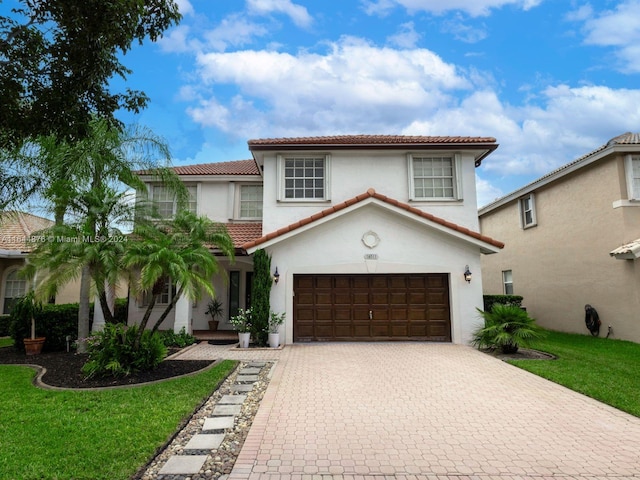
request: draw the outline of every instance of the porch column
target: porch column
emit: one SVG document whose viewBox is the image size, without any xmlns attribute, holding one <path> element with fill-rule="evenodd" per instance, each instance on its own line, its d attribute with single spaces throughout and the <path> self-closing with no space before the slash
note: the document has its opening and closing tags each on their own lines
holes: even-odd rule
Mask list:
<svg viewBox="0 0 640 480">
<path fill-rule="evenodd" d="M 91 332 L 96 332 L 104 330 L 105 320 L 102 310 L 100 306 L 100 301 L 97 295 L 94 298 L 94 309 L 93 322 Z"/>
<path fill-rule="evenodd" d="M 175 305 L 175 309 L 174 332 L 179 333 L 184 326 L 184 328 L 186 333 L 190 334 L 192 333 L 191 310 L 191 302 L 186 295 L 182 295 L 178 300 Z"/>
</svg>

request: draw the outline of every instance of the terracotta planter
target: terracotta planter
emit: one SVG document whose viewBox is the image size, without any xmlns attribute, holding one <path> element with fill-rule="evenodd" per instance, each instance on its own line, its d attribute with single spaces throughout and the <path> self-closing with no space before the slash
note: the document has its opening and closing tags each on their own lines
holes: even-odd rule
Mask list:
<svg viewBox="0 0 640 480">
<path fill-rule="evenodd" d="M 216 331 L 218 330 L 219 321 L 215 320 L 217 321 L 210 320 L 212 321 L 208 321 L 209 327 L 210 330 L 215 332 Z"/>
<path fill-rule="evenodd" d="M 45 341 L 45 337 L 38 337 L 34 339 L 26 338 L 23 340 L 27 356 L 28 355 L 36 355 L 41 353 Z"/>
</svg>

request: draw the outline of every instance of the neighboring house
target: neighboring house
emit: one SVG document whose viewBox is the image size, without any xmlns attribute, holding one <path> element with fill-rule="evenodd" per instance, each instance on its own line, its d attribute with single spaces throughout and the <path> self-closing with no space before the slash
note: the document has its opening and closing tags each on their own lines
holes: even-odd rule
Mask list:
<svg viewBox="0 0 640 480">
<path fill-rule="evenodd" d="M 482 258 L 484 294 L 512 293 L 523 296 L 528 311 L 542 326 L 556 330 L 589 334 L 584 321 L 586 304 L 593 306 L 599 314 L 602 325 L 600 335 L 605 337 L 611 325 L 611 337 L 640 342 L 640 266 L 637 261 L 640 254 L 640 138 L 638 134 L 627 133 L 611 139 L 608 143 L 479 210 L 481 233 L 502 239 L 506 245 L 501 254 Z"/>
<path fill-rule="evenodd" d="M 493 138 L 355 135 L 345 136 L 249 140 L 248 145 L 254 159 L 174 168 L 192 192 L 192 210 L 227 225 L 237 248 L 236 264 L 222 262 L 229 280 L 213 279 L 217 295 L 224 302 L 226 319 L 238 309 L 249 307 L 253 252 L 263 248 L 272 258 L 272 273 L 279 276 L 271 291 L 271 310 L 287 314 L 282 331 L 286 343 L 305 341 L 396 340 L 422 340 L 467 343 L 479 321 L 476 307 L 482 307 L 481 254 L 497 253 L 504 244 L 478 233 L 475 167 L 498 146 Z M 206 298 L 194 305 L 182 298 L 162 328 L 207 329 Z M 165 189 L 144 176 L 152 197 L 164 203 L 167 216 L 175 212 L 174 202 Z M 141 317 L 143 309 L 139 302 L 130 302 L 129 320 Z M 169 282 L 160 302 L 166 304 L 173 290 Z M 465 269 L 473 274 L 470 282 L 465 281 Z M 220 328 L 232 328 L 225 321 Z"/>
<path fill-rule="evenodd" d="M 25 264 L 26 258 L 33 247 L 29 242 L 30 237 L 36 240 L 40 238 L 38 232 L 52 226 L 52 221 L 32 214 L 21 212 L 0 212 L 0 292 L 1 307 L 0 314 L 9 314 L 11 308 L 17 299 L 25 294 L 28 289 L 28 282 L 17 273 Z M 60 290 L 56 298 L 50 303 L 78 303 L 79 291 L 77 284 L 69 284 Z"/>
</svg>

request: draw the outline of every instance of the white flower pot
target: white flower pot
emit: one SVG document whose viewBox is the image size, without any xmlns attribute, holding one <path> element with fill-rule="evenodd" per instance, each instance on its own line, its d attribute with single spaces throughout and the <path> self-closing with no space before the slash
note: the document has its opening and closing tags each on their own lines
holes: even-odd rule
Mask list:
<svg viewBox="0 0 640 480">
<path fill-rule="evenodd" d="M 242 348 L 249 348 L 250 338 L 250 332 L 240 332 L 238 333 L 239 341 L 239 347 Z"/>
<path fill-rule="evenodd" d="M 280 342 L 279 337 L 279 333 L 269 333 L 268 340 L 269 345 L 271 348 L 275 348 L 279 347 Z"/>
</svg>

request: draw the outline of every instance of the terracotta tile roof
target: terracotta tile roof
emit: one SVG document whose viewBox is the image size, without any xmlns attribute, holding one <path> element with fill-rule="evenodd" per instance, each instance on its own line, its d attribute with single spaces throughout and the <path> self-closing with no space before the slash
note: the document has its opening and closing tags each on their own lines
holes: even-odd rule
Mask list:
<svg viewBox="0 0 640 480">
<path fill-rule="evenodd" d="M 495 143 L 496 139 L 492 137 L 473 137 L 451 136 L 415 136 L 393 135 L 338 135 L 334 136 L 304 137 L 280 138 L 254 139 L 247 141 L 250 149 L 254 147 L 269 146 L 302 145 L 308 146 L 319 145 L 352 145 L 357 146 L 380 145 L 431 145 L 454 144 L 480 144 Z"/>
<path fill-rule="evenodd" d="M 341 203 L 331 207 L 299 221 L 250 241 L 243 245 L 243 249 L 249 249 L 302 227 L 324 217 L 326 217 L 368 198 L 375 198 L 386 203 L 405 210 L 423 218 L 473 238 L 484 242 L 499 248 L 504 248 L 504 243 L 478 233 L 467 228 L 448 221 L 386 196 L 378 193 L 372 187 L 366 192 Z"/>
<path fill-rule="evenodd" d="M 258 238 L 262 235 L 262 223 L 227 223 L 225 225 L 229 234 L 231 237 L 236 248 L 241 248 L 246 243 L 254 240 Z"/>
<path fill-rule="evenodd" d="M 249 160 L 244 160 L 219 162 L 181 166 L 177 166 L 171 167 L 177 175 L 260 175 L 261 173 L 255 161 L 251 159 Z M 139 175 L 148 175 L 151 171 L 145 170 L 134 172 Z"/>
<path fill-rule="evenodd" d="M 5 250 L 11 250 L 19 252 L 28 252 L 32 250 L 32 245 L 27 245 L 27 239 L 32 235 L 53 225 L 53 221 L 29 213 L 21 212 L 0 212 L 0 249 Z"/>
</svg>

